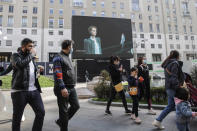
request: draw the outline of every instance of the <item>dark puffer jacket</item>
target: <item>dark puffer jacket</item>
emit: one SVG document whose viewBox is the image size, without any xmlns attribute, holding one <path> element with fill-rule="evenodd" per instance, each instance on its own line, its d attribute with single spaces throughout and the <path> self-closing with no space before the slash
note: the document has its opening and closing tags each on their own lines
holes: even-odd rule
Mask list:
<svg viewBox="0 0 197 131">
<path fill-rule="evenodd" d="M 163 66 L 165 75 L 165 88 L 168 89 L 172 89 L 176 90 L 179 87 L 184 83 L 184 75 L 182 71 L 183 62 L 179 61 L 178 61 L 175 59 L 169 59 L 169 60 L 165 62 Z"/>
<path fill-rule="evenodd" d="M 112 81 L 112 85 L 116 85 L 119 84 L 122 80 L 122 75 L 121 71 L 119 71 L 120 66 L 117 66 L 113 64 L 112 63 L 109 67 L 109 71 Z"/>
</svg>

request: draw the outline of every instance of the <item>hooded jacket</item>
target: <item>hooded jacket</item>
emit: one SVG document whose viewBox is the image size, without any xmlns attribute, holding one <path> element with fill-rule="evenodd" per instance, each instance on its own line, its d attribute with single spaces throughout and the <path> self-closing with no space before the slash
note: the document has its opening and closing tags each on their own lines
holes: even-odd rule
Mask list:
<svg viewBox="0 0 197 131">
<path fill-rule="evenodd" d="M 182 71 L 183 62 L 179 61 L 178 61 L 175 59 L 170 59 L 166 61 L 162 67 L 164 68 L 165 80 L 165 88 L 168 89 L 173 89 L 175 90 L 180 87 L 180 84 L 181 86 L 184 82 L 184 75 Z M 168 70 L 169 72 L 166 71 Z M 170 71 L 170 75 L 169 73 Z"/>
<path fill-rule="evenodd" d="M 175 100 L 176 108 L 176 121 L 179 123 L 188 123 L 191 119 L 191 118 L 195 116 L 195 114 L 196 113 L 192 112 L 191 107 L 188 101 L 186 101 L 179 99 L 175 97 L 174 100 Z"/>
</svg>

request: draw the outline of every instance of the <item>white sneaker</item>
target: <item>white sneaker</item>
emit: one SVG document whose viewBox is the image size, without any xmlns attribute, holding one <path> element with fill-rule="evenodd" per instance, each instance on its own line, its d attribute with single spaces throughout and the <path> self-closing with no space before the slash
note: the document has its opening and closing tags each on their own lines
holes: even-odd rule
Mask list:
<svg viewBox="0 0 197 131">
<path fill-rule="evenodd" d="M 135 114 L 131 114 L 131 119 L 134 120 L 136 119 Z"/>
<path fill-rule="evenodd" d="M 25 120 L 25 118 L 24 113 L 21 120 L 23 123 Z"/>
<path fill-rule="evenodd" d="M 152 115 L 156 115 L 156 112 L 151 109 L 149 111 L 148 109 L 148 114 Z"/>
<path fill-rule="evenodd" d="M 137 124 L 141 124 L 142 121 L 141 120 L 138 116 L 135 120 L 136 125 Z"/>
<path fill-rule="evenodd" d="M 156 120 L 153 120 L 155 121 L 151 124 L 154 126 L 160 129 L 161 130 L 165 129 L 164 125 L 163 127 L 161 123 L 162 122 L 160 122 Z"/>
</svg>

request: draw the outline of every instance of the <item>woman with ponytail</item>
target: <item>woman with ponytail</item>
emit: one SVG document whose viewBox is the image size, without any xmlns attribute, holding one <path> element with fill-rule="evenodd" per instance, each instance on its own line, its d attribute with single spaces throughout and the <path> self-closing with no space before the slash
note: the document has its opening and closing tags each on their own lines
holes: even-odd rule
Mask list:
<svg viewBox="0 0 197 131">
<path fill-rule="evenodd" d="M 168 104 L 166 108 L 164 109 L 156 120 L 154 120 L 153 125 L 158 128 L 160 129 L 164 129 L 164 127 L 161 123 L 166 116 L 171 112 L 175 110 L 175 105 L 174 98 L 176 90 L 184 83 L 184 75 L 182 71 L 183 62 L 179 61 L 179 56 L 180 58 L 179 52 L 175 50 L 171 51 L 169 56 L 165 59 L 161 66 L 164 68 L 165 78 L 165 87 L 167 95 L 168 100 Z"/>
</svg>

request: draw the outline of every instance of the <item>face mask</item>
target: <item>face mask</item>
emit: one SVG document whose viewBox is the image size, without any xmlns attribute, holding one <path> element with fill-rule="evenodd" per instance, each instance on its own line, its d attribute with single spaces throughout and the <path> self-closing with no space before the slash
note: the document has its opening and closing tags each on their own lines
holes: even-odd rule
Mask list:
<svg viewBox="0 0 197 131">
<path fill-rule="evenodd" d="M 71 55 L 73 52 L 73 48 L 71 48 L 70 53 Z"/>
<path fill-rule="evenodd" d="M 143 63 L 146 64 L 147 64 L 147 60 L 143 60 Z"/>
</svg>

